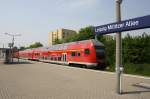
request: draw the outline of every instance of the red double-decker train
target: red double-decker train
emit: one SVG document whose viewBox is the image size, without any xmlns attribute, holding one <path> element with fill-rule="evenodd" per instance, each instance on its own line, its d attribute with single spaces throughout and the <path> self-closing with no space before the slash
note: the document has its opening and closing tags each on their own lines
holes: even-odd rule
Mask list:
<svg viewBox="0 0 150 99">
<path fill-rule="evenodd" d="M 54 45 L 47 47 L 43 47 L 31 49 L 29 49 L 22 51 L 17 52 L 15 55 L 17 57 L 25 59 L 36 60 L 44 62 L 56 63 L 61 64 L 71 65 L 75 64 L 79 64 L 83 66 L 84 67 L 90 68 L 93 67 L 98 67 L 102 69 L 104 69 L 106 67 L 105 64 L 105 50 L 104 46 L 101 42 L 91 39 L 93 40 L 87 40 L 79 41 L 68 43 Z"/>
</svg>

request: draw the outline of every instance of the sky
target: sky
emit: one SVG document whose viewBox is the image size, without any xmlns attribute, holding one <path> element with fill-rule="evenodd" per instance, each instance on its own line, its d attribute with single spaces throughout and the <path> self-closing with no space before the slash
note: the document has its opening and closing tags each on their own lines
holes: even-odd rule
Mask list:
<svg viewBox="0 0 150 99">
<path fill-rule="evenodd" d="M 0 47 L 4 46 L 7 47 L 12 38 L 10 36 L 3 34 L 5 33 L 16 34 L 21 34 L 21 36 L 15 37 L 15 45 L 19 47 L 22 46 L 27 46 L 34 43 L 35 42 L 40 42 L 46 46 L 48 45 L 48 33 L 57 29 L 60 28 L 72 29 L 77 31 L 81 28 L 91 25 L 96 26 L 102 25 L 114 22 L 116 21 L 115 6 L 115 0 L 0 0 Z M 123 0 L 123 1 L 121 5 L 122 16 L 122 20 L 129 19 L 137 17 L 145 16 L 146 15 L 150 15 L 150 0 Z M 150 34 L 150 29 L 142 29 L 144 30 L 135 31 L 137 34 L 143 32 L 149 32 Z"/>
</svg>

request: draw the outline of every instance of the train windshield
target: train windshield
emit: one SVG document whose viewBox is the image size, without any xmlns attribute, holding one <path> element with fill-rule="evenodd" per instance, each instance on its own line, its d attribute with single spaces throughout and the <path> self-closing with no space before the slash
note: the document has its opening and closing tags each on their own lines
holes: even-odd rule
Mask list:
<svg viewBox="0 0 150 99">
<path fill-rule="evenodd" d="M 105 48 L 101 46 L 95 46 L 96 53 L 96 57 L 99 59 L 101 59 L 105 58 Z"/>
</svg>

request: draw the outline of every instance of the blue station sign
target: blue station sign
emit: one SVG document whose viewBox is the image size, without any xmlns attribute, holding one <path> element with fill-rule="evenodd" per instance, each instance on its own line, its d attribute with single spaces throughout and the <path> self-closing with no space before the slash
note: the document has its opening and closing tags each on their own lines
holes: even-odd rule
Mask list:
<svg viewBox="0 0 150 99">
<path fill-rule="evenodd" d="M 95 35 L 107 34 L 119 32 L 126 31 L 135 30 L 139 29 L 150 28 L 150 15 L 146 16 L 145 16 L 132 19 L 126 20 L 119 22 L 108 24 L 100 26 L 95 27 Z"/>
</svg>

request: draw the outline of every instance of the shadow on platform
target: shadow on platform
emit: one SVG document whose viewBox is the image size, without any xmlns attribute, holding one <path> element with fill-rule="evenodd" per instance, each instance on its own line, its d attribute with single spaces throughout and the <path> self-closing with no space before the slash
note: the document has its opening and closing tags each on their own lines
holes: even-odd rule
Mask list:
<svg viewBox="0 0 150 99">
<path fill-rule="evenodd" d="M 127 94 L 139 94 L 147 92 L 150 92 L 150 90 L 140 90 L 138 91 L 130 91 L 122 92 L 122 95 Z"/>
<path fill-rule="evenodd" d="M 136 85 L 138 84 L 133 84 L 134 87 L 138 87 L 143 89 L 136 91 L 130 91 L 122 92 L 122 94 L 139 94 L 147 92 L 150 92 L 150 88 L 142 86 Z"/>
<path fill-rule="evenodd" d="M 32 64 L 34 63 L 23 61 L 18 61 L 20 62 L 15 62 L 5 63 L 4 61 L 4 64 L 8 65 L 21 64 Z"/>
</svg>

